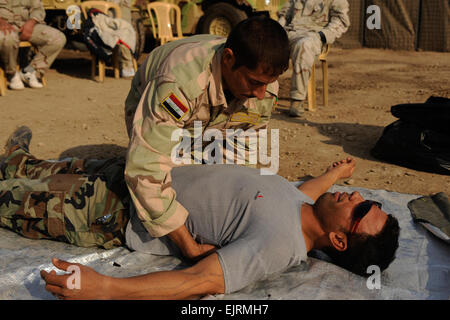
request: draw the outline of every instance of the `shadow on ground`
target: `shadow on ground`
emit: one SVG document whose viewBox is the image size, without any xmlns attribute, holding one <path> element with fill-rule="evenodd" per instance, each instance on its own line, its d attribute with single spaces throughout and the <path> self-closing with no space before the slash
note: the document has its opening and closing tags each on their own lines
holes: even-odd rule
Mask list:
<svg viewBox="0 0 450 320">
<path fill-rule="evenodd" d="M 71 148 L 64 151 L 59 155 L 60 160 L 61 159 L 72 157 L 83 159 L 103 159 L 114 158 L 118 157 L 123 158 L 126 156 L 126 148 L 124 147 L 113 144 L 98 144 L 94 145 L 84 145 Z"/>
<path fill-rule="evenodd" d="M 339 122 L 327 123 L 315 122 L 302 118 L 293 118 L 288 116 L 288 109 L 278 107 L 276 110 L 280 112 L 272 114 L 272 119 L 294 123 L 302 127 L 307 126 L 314 128 L 316 128 L 318 133 L 327 138 L 321 142 L 328 145 L 334 145 L 341 146 L 346 153 L 350 155 L 364 159 L 380 161 L 370 154 L 370 152 L 382 134 L 384 127 L 382 126 L 370 125 L 355 123 L 349 123 Z"/>
</svg>

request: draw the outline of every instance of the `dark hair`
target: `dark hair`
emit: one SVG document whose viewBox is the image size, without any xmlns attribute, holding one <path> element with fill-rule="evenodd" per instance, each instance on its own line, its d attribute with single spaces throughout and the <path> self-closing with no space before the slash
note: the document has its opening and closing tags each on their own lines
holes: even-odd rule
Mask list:
<svg viewBox="0 0 450 320">
<path fill-rule="evenodd" d="M 347 250 L 343 251 L 339 251 L 332 247 L 323 248 L 322 250 L 331 258 L 333 263 L 354 273 L 365 277 L 369 276 L 366 269 L 371 265 L 377 265 L 381 271 L 385 270 L 395 258 L 395 253 L 398 247 L 398 241 L 400 228 L 396 218 L 389 214 L 386 222 L 383 228 L 377 235 L 373 236 L 366 234 L 357 234 L 351 235 L 347 233 L 348 244 L 347 245 Z"/>
<path fill-rule="evenodd" d="M 233 69 L 244 66 L 254 71 L 258 66 L 262 66 L 264 72 L 274 76 L 279 75 L 288 69 L 289 65 L 289 41 L 286 33 L 282 26 L 277 21 L 262 15 L 258 15 L 242 21 L 235 26 L 229 35 L 224 48 L 231 49 L 236 59 Z"/>
</svg>

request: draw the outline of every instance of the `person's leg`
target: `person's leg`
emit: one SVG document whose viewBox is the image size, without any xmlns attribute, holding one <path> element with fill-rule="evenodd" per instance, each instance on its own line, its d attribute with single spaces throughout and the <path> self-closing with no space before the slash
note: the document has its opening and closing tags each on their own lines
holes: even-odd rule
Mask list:
<svg viewBox="0 0 450 320">
<path fill-rule="evenodd" d="M 24 89 L 24 86 L 16 69 L 17 67 L 17 61 L 19 49 L 19 37 L 18 32 L 12 32 L 12 31 L 7 34 L 0 32 L 0 60 L 4 65 L 6 75 L 9 80 L 10 84 L 9 85 L 10 89 L 19 90 Z"/>
<path fill-rule="evenodd" d="M 303 105 L 307 95 L 308 82 L 311 74 L 313 65 L 315 61 L 320 54 L 322 49 L 322 44 L 319 35 L 313 34 L 302 37 L 291 39 L 291 56 L 293 67 L 293 72 L 291 80 L 291 89 L 290 93 L 291 103 L 290 116 L 300 116 L 303 112 Z"/>
<path fill-rule="evenodd" d="M 129 48 L 128 49 L 125 45 L 121 44 L 122 45 L 119 45 L 121 57 L 120 63 L 121 61 L 121 76 L 124 77 L 133 77 L 135 74 L 133 62 L 133 58 L 132 53 Z"/>
<path fill-rule="evenodd" d="M 38 159 L 19 146 L 15 146 L 0 164 L 0 180 L 23 178 L 32 179 L 39 179 L 58 174 L 99 175 L 109 175 L 110 173 L 124 168 L 124 160 L 117 158 L 96 160 L 98 159 L 88 159 L 68 158 L 61 160 L 44 160 Z"/>
<path fill-rule="evenodd" d="M 0 164 L 0 226 L 6 227 L 26 237 L 37 239 L 54 239 L 85 247 L 92 246 L 102 246 L 106 248 L 125 244 L 124 234 L 129 212 L 130 198 L 124 178 L 124 171 L 125 163 L 124 159 L 88 160 L 77 159 L 73 158 L 61 161 L 43 160 L 36 159 L 28 150 L 32 135 L 31 131 L 27 126 L 22 126 L 13 132 L 6 143 L 7 152 L 6 157 Z"/>
<path fill-rule="evenodd" d="M 37 47 L 37 52 L 28 66 L 23 69 L 23 77 L 30 85 L 36 82 L 32 81 L 36 78 L 35 72 L 38 72 L 42 75 L 52 64 L 66 43 L 66 37 L 61 31 L 46 25 L 40 24 L 36 24 L 34 28 L 29 42 Z"/>
<path fill-rule="evenodd" d="M 0 164 L 0 180 L 20 178 L 39 179 L 57 174 L 104 175 L 110 184 L 121 185 L 120 181 L 121 175 L 116 174 L 124 170 L 125 160 L 117 158 L 100 160 L 94 159 L 86 159 L 68 158 L 61 160 L 41 160 L 34 157 L 29 151 L 29 147 L 32 137 L 32 130 L 26 126 L 21 126 L 12 133 L 5 144 L 6 152 Z M 126 194 L 126 190 L 116 190 L 121 194 Z"/>
<path fill-rule="evenodd" d="M 125 244 L 124 233 L 129 218 L 127 200 L 120 199 L 115 193 L 109 190 L 102 176 L 86 176 L 70 174 L 58 174 L 41 179 L 12 179 L 0 181 L 0 226 L 7 228 L 25 237 L 33 239 L 49 239 L 66 242 L 75 245 L 85 247 L 100 246 L 107 249 Z"/>
</svg>

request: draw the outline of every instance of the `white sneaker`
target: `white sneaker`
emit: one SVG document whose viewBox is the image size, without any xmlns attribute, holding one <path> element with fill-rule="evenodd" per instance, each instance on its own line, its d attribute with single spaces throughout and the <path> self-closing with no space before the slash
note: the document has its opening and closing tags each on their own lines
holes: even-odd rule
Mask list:
<svg viewBox="0 0 450 320">
<path fill-rule="evenodd" d="M 36 72 L 30 73 L 31 72 L 23 73 L 21 70 L 20 72 L 20 76 L 23 82 L 32 88 L 41 88 L 43 87 L 42 83 L 39 82 L 36 77 Z"/>
<path fill-rule="evenodd" d="M 121 76 L 125 78 L 132 77 L 135 75 L 135 72 L 133 68 L 129 68 L 131 69 L 122 69 L 121 72 Z"/>
<path fill-rule="evenodd" d="M 19 72 L 16 72 L 12 78 L 10 80 L 9 84 L 9 88 L 13 90 L 21 90 L 25 88 L 20 76 Z"/>
</svg>

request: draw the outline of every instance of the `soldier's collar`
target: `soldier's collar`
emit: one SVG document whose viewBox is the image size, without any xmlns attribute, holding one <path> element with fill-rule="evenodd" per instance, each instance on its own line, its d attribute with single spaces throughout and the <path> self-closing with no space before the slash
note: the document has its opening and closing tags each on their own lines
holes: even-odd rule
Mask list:
<svg viewBox="0 0 450 320">
<path fill-rule="evenodd" d="M 221 58 L 223 50 L 223 47 L 217 51 L 214 56 L 211 63 L 211 79 L 208 90 L 210 104 L 214 107 L 223 106 L 227 107 L 226 97 L 224 92 L 222 75 L 221 68 Z"/>
</svg>

